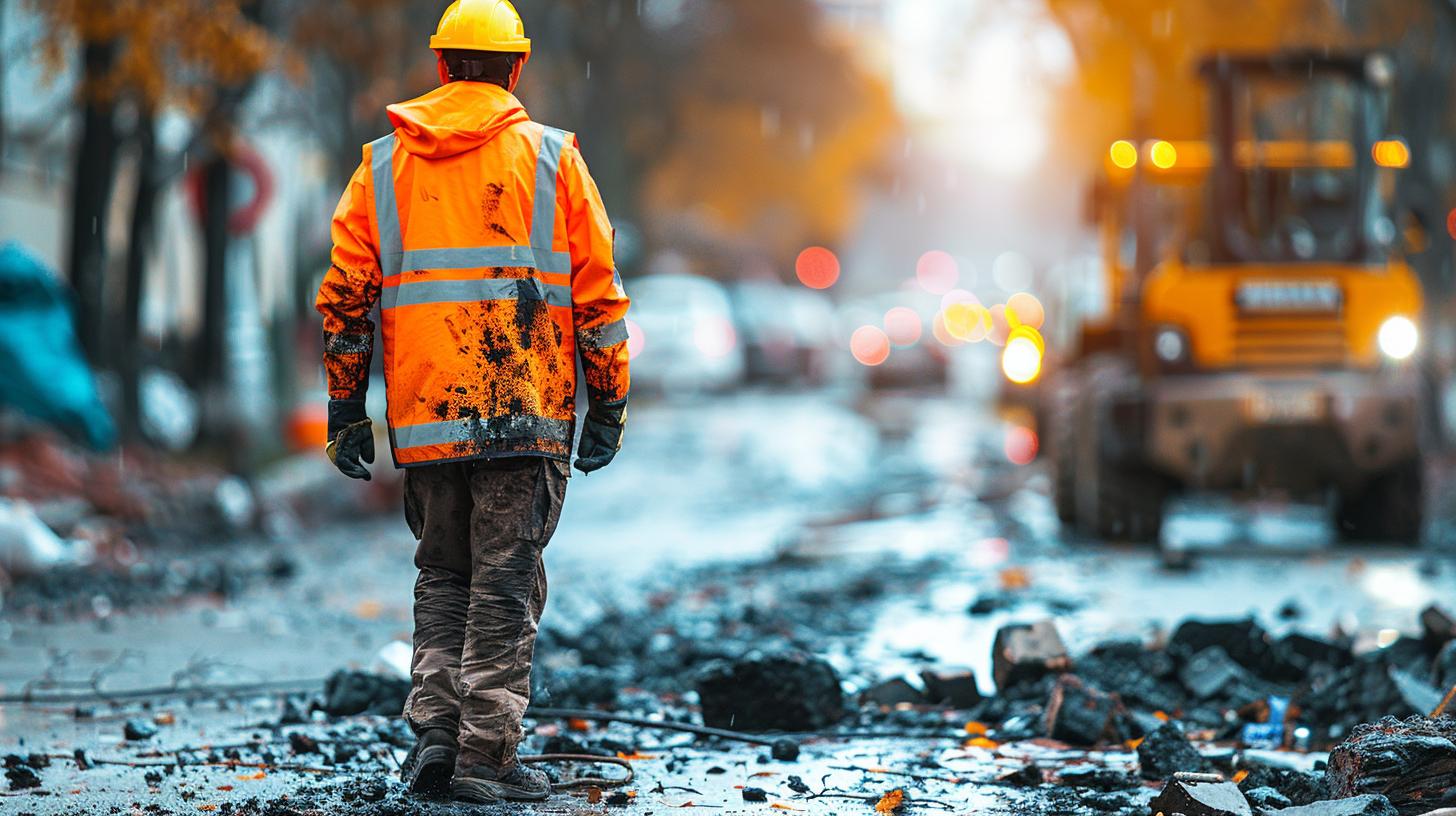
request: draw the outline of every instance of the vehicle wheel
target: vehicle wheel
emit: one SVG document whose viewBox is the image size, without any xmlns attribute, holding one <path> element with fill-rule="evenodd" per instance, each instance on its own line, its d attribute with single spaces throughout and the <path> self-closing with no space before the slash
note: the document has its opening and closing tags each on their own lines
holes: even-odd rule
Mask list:
<svg viewBox="0 0 1456 816">
<path fill-rule="evenodd" d="M 1095 531 L 1099 537 L 1110 540 L 1141 544 L 1155 544 L 1159 542 L 1163 518 L 1163 512 L 1167 489 L 1161 478 L 1154 474 L 1104 465 L 1098 479 Z"/>
<path fill-rule="evenodd" d="M 1417 459 L 1402 464 L 1372 479 L 1360 493 L 1341 497 L 1336 519 L 1340 535 L 1347 540 L 1370 541 L 1408 545 L 1419 545 L 1423 516 L 1422 463 Z"/>
<path fill-rule="evenodd" d="M 1046 429 L 1051 475 L 1052 498 L 1058 518 L 1064 525 L 1073 526 L 1077 523 L 1077 499 L 1076 492 L 1077 458 L 1075 446 L 1075 423 L 1071 420 L 1073 407 L 1075 403 L 1075 389 L 1066 383 L 1057 383 L 1051 390 L 1048 409 L 1039 424 Z"/>
<path fill-rule="evenodd" d="M 1095 360 L 1075 390 L 1075 421 L 1067 431 L 1075 436 L 1069 441 L 1074 467 L 1070 475 L 1075 517 L 1081 530 L 1104 540 L 1156 545 L 1161 531 L 1164 502 L 1170 488 L 1162 477 L 1133 463 L 1111 460 L 1101 435 L 1106 433 L 1106 413 L 1116 393 L 1135 386 L 1135 375 L 1124 360 L 1116 358 Z"/>
</svg>

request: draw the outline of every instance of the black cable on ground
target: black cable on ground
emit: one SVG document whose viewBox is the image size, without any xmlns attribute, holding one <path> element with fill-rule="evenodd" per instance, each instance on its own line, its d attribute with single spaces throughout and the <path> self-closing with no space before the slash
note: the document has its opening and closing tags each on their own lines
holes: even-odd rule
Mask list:
<svg viewBox="0 0 1456 816">
<path fill-rule="evenodd" d="M 621 787 L 632 783 L 635 778 L 635 771 L 629 761 L 621 758 L 579 754 L 545 754 L 541 755 L 520 755 L 517 760 L 524 764 L 550 764 L 566 762 L 605 764 L 617 765 L 627 769 L 626 777 L 619 779 L 611 779 L 603 777 L 583 777 L 560 784 L 553 784 L 553 788 L 558 791 L 593 787 L 601 788 L 610 787 Z"/>
<path fill-rule="evenodd" d="M 777 760 L 791 761 L 797 758 L 800 746 L 796 740 L 785 736 L 757 735 L 680 722 L 655 720 L 610 712 L 604 712 L 585 709 L 566 709 L 529 707 L 525 716 L 537 719 L 576 719 L 600 722 L 612 722 L 650 729 L 674 731 L 718 738 L 748 744 L 770 747 L 772 756 Z"/>
<path fill-rule="evenodd" d="M 0 705 L 66 705 L 173 697 L 204 697 L 219 698 L 237 695 L 309 693 L 322 688 L 325 682 L 322 678 L 307 680 L 264 682 L 243 684 L 188 686 L 165 686 L 119 690 L 112 692 L 98 690 L 74 693 L 40 692 L 28 690 L 13 694 L 0 696 Z"/>
</svg>

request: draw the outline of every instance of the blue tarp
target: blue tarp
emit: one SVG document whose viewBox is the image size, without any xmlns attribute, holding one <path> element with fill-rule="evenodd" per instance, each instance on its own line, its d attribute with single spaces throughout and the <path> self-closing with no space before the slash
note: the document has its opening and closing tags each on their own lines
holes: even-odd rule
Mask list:
<svg viewBox="0 0 1456 816">
<path fill-rule="evenodd" d="M 10 406 L 36 419 L 49 424 L 101 451 L 116 445 L 116 427 L 99 396 L 94 375 L 82 352 L 75 331 L 69 292 L 39 259 L 15 242 L 0 244 L 0 406 Z"/>
</svg>

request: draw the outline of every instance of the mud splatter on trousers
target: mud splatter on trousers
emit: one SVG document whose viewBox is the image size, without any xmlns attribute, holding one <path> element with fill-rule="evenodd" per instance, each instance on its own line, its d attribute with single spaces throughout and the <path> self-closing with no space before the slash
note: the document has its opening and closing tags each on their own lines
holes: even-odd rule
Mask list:
<svg viewBox="0 0 1456 816">
<path fill-rule="evenodd" d="M 420 571 L 415 588 L 412 688 L 403 712 L 415 731 L 440 726 L 458 732 L 460 770 L 480 765 L 498 768 L 513 764 L 522 733 L 521 722 L 529 701 L 533 650 L 548 589 L 541 555 L 558 523 L 569 475 L 566 464 L 550 459 L 526 456 L 418 467 L 405 472 L 406 519 L 419 542 L 414 562 Z"/>
</svg>

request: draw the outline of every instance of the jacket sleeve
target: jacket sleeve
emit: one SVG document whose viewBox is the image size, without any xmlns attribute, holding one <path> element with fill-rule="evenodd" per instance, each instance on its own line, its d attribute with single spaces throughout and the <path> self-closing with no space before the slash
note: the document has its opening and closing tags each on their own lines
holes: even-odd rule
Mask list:
<svg viewBox="0 0 1456 816">
<path fill-rule="evenodd" d="M 355 173 L 342 197 L 334 216 L 331 229 L 333 245 L 330 268 L 324 278 L 316 302 L 316 308 L 323 315 L 324 357 L 329 395 L 332 400 L 363 400 L 366 394 L 374 344 L 375 325 L 369 314 L 381 295 L 381 272 L 369 214 L 369 158 L 366 151 L 365 161 Z"/>
<path fill-rule="evenodd" d="M 572 269 L 571 282 L 576 340 L 590 398 L 595 402 L 618 402 L 627 399 L 630 384 L 626 318 L 630 302 L 615 266 L 613 251 L 614 235 L 598 190 L 577 147 L 571 142 L 564 147 L 562 155 L 562 179 L 568 204 L 567 221 Z"/>
</svg>

